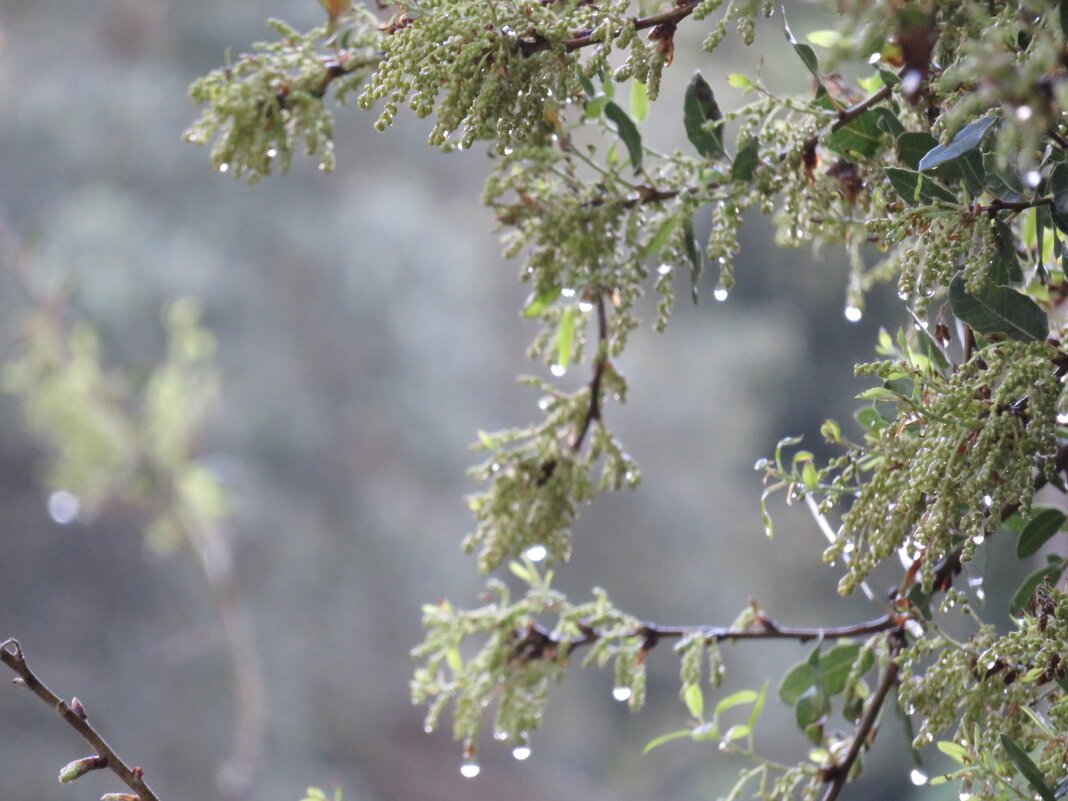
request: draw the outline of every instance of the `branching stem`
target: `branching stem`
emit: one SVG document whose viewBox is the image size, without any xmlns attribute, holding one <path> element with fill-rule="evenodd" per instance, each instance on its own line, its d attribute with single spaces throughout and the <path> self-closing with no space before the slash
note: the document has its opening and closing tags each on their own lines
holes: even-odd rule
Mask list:
<svg viewBox="0 0 1068 801">
<path fill-rule="evenodd" d="M 13 682 L 29 690 L 57 712 L 93 748 L 97 755 L 106 760 L 108 768 L 120 778 L 126 786 L 132 790 L 141 801 L 160 801 L 144 780 L 142 770 L 138 767 L 129 767 L 119 756 L 88 721 L 80 704 L 73 701 L 69 704 L 54 693 L 38 679 L 28 666 L 20 645 L 15 639 L 9 639 L 0 644 L 0 660 L 18 675 Z"/>
<path fill-rule="evenodd" d="M 608 335 L 607 314 L 603 294 L 599 292 L 595 296 L 594 304 L 597 312 L 598 330 L 598 349 L 592 378 L 589 384 L 589 403 L 582 423 L 571 445 L 571 451 L 576 453 L 580 450 L 593 422 L 601 420 L 601 386 L 605 370 L 607 366 L 607 345 Z"/>
</svg>

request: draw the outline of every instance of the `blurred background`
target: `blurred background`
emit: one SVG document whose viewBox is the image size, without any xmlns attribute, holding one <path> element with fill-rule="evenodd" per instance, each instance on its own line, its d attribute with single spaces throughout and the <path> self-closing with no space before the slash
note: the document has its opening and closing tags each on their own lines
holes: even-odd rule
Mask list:
<svg viewBox="0 0 1068 801">
<path fill-rule="evenodd" d="M 189 82 L 270 33 L 263 20 L 276 15 L 301 28 L 319 24 L 322 12 L 313 0 L 3 0 L 0 11 L 0 223 L 5 241 L 0 272 L 0 328 L 4 359 L 13 351 L 28 304 L 12 268 L 16 250 L 32 281 L 65 282 L 71 312 L 98 327 L 105 362 L 136 377 L 165 354 L 159 309 L 174 296 L 196 296 L 216 341 L 222 385 L 196 446 L 234 499 L 225 533 L 241 624 L 251 633 L 262 697 L 263 760 L 240 796 L 265 801 L 297 801 L 306 785 L 341 786 L 350 801 L 482 799 L 702 799 L 726 793 L 743 764 L 706 745 L 679 741 L 642 756 L 646 741 L 687 724 L 670 648 L 652 652 L 648 709 L 636 717 L 611 698 L 611 676 L 575 667 L 552 700 L 529 761 L 519 762 L 484 736 L 479 778 L 465 781 L 447 728 L 428 736 L 408 698 L 409 650 L 420 641 L 419 606 L 446 596 L 460 606 L 477 606 L 482 580 L 458 544 L 471 525 L 464 503 L 474 434 L 536 419 L 536 394 L 515 384 L 517 374 L 545 369 L 523 357 L 534 327 L 519 316 L 527 290 L 499 254 L 492 215 L 478 204 L 486 150 L 446 155 L 424 146 L 428 125 L 403 114 L 388 135 L 373 132 L 373 115 L 349 108 L 338 111 L 337 172 L 324 176 L 309 162 L 251 188 L 210 171 L 208 152 L 180 142 L 197 111 L 184 95 Z M 619 365 L 631 382 L 630 404 L 607 409 L 608 420 L 644 469 L 636 492 L 599 497 L 576 524 L 573 561 L 557 570 L 559 584 L 578 602 L 602 585 L 622 609 L 663 624 L 729 624 L 752 597 L 785 625 L 846 624 L 874 616 L 866 600 L 837 598 L 835 572 L 821 563 L 822 538 L 808 517 L 775 502 L 776 540 L 765 539 L 757 514 L 761 483 L 751 466 L 782 436 L 801 433 L 815 450 L 823 417 L 836 416 L 854 436 L 852 364 L 869 356 L 878 324 L 900 324 L 886 296 L 873 296 L 859 324 L 843 319 L 846 266 L 840 254 L 782 251 L 773 245 L 769 219 L 747 220 L 736 289 L 725 304 L 711 300 L 716 275 L 704 276 L 700 306 L 681 303 L 665 335 L 642 329 Z M 47 451 L 27 430 L 17 398 L 0 396 L 0 639 L 17 636 L 40 677 L 64 698 L 77 695 L 104 736 L 146 775 L 163 801 L 226 798 L 236 786 L 218 775 L 231 749 L 237 707 L 227 649 L 205 574 L 188 552 L 161 557 L 145 546 L 144 518 L 110 506 L 67 522 L 42 478 Z M 54 778 L 60 766 L 85 753 L 85 744 L 27 693 L 0 687 L 0 797 L 6 801 L 74 801 L 121 789 L 102 771 L 63 787 Z M 729 72 L 757 73 L 782 92 L 804 89 L 802 72 L 775 19 L 758 26 L 758 45 L 748 52 L 731 38 L 713 57 L 701 53 L 702 24 L 682 25 L 662 97 L 645 125 L 647 134 L 683 147 L 680 97 L 693 69 L 700 68 L 728 109 L 742 100 L 724 79 Z M 808 650 L 794 644 L 726 646 L 729 691 L 777 679 Z M 891 713 L 856 797 L 908 795 L 906 740 Z M 795 762 L 809 748 L 783 709 L 769 709 L 756 741 L 767 754 Z M 791 4 L 791 25 L 798 34 L 828 25 L 806 4 Z"/>
</svg>

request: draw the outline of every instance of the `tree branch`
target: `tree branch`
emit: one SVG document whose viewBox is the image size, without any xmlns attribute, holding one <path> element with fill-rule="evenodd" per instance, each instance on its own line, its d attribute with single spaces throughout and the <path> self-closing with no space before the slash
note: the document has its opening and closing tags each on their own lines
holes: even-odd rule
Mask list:
<svg viewBox="0 0 1068 801">
<path fill-rule="evenodd" d="M 18 675 L 12 682 L 29 690 L 51 707 L 96 751 L 100 759 L 106 760 L 106 766 L 129 787 L 140 801 L 160 801 L 144 780 L 141 768 L 128 766 L 98 733 L 88 721 L 81 703 L 74 699 L 69 704 L 59 697 L 40 681 L 28 666 L 20 645 L 15 639 L 9 639 L 0 644 L 0 660 Z M 98 761 L 92 767 L 103 767 Z"/>
<path fill-rule="evenodd" d="M 855 731 L 849 750 L 841 761 L 825 772 L 825 777 L 831 782 L 822 801 L 835 801 L 846 783 L 850 772 L 865 745 L 878 719 L 890 690 L 897 682 L 900 667 L 895 658 L 901 644 L 902 637 L 900 629 L 892 639 L 890 658 L 884 671 L 878 687 L 870 700 L 863 716 Z"/>
<path fill-rule="evenodd" d="M 699 0 L 684 0 L 668 11 L 642 18 L 633 18 L 632 23 L 637 31 L 663 25 L 674 25 L 689 16 L 699 4 Z M 518 43 L 522 53 L 527 56 L 552 48 L 553 43 L 548 39 L 535 33 L 533 39 L 520 39 Z M 569 53 L 584 47 L 600 43 L 601 39 L 596 37 L 592 32 L 582 32 L 569 39 L 565 39 L 562 43 Z M 613 32 L 612 37 L 620 36 L 623 28 L 618 28 Z"/>
<path fill-rule="evenodd" d="M 595 301 L 598 321 L 598 349 L 597 360 L 589 386 L 590 399 L 585 416 L 579 430 L 570 446 L 573 453 L 577 453 L 581 448 L 584 440 L 593 422 L 601 419 L 601 386 L 605 369 L 607 365 L 607 355 L 604 351 L 608 336 L 607 321 L 607 315 L 603 295 L 598 291 Z"/>
<path fill-rule="evenodd" d="M 830 126 L 813 134 L 804 142 L 802 150 L 807 151 L 814 149 L 818 143 L 821 137 L 834 133 L 879 103 L 889 98 L 893 87 L 885 85 L 868 97 L 847 108 L 839 110 L 837 117 Z"/>
</svg>

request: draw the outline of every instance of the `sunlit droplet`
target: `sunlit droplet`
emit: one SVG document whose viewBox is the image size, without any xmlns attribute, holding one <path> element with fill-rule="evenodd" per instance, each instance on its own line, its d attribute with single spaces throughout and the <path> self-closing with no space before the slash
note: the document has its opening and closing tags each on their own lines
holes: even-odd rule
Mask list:
<svg viewBox="0 0 1068 801">
<path fill-rule="evenodd" d="M 672 270 L 672 264 L 664 263 L 659 266 L 657 271 L 659 275 L 663 276 L 669 274 Z"/>
<path fill-rule="evenodd" d="M 425 733 L 430 734 L 434 731 L 433 727 L 429 725 L 425 725 L 423 729 Z"/>
<path fill-rule="evenodd" d="M 481 768 L 477 763 L 469 763 L 461 764 L 460 771 L 461 775 L 466 778 L 474 778 L 479 775 Z"/>
<path fill-rule="evenodd" d="M 536 545 L 529 548 L 524 552 L 526 557 L 533 562 L 539 562 L 545 559 L 549 553 L 544 545 Z"/>
<path fill-rule="evenodd" d="M 918 638 L 924 636 L 924 629 L 922 625 L 914 619 L 907 620 L 904 625 L 905 630 L 911 635 Z"/>
<path fill-rule="evenodd" d="M 977 545 L 982 545 L 985 541 L 985 534 L 980 533 L 973 537 L 973 542 Z"/>
<path fill-rule="evenodd" d="M 1020 122 L 1027 122 L 1032 116 L 1033 112 L 1031 107 L 1026 105 L 1021 105 L 1016 108 L 1015 115 Z"/>
<path fill-rule="evenodd" d="M 561 296 L 567 298 L 575 297 L 576 291 L 574 288 L 568 287 L 561 289 Z"/>
<path fill-rule="evenodd" d="M 713 296 L 716 301 L 721 302 L 726 301 L 729 295 L 728 289 L 722 287 L 718 287 L 713 291 Z"/>
<path fill-rule="evenodd" d="M 959 801 L 970 801 L 974 797 L 970 793 L 962 791 L 958 796 Z"/>
<path fill-rule="evenodd" d="M 913 784 L 918 786 L 926 784 L 928 780 L 927 775 L 921 770 L 914 768 L 910 773 L 910 779 Z"/>
<path fill-rule="evenodd" d="M 227 163 L 221 163 L 218 167 L 218 171 L 221 173 L 225 173 L 229 171 L 230 165 Z"/>
<path fill-rule="evenodd" d="M 58 490 L 50 494 L 47 503 L 48 513 L 55 522 L 61 525 L 66 525 L 75 521 L 80 509 L 80 502 L 77 496 L 67 490 Z"/>
<path fill-rule="evenodd" d="M 276 148 L 269 148 L 266 153 L 267 158 L 272 159 L 276 157 L 278 152 Z"/>
<path fill-rule="evenodd" d="M 849 322 L 857 322 L 861 320 L 863 313 L 859 307 L 852 305 L 847 305 L 844 311 L 844 315 Z"/>
<path fill-rule="evenodd" d="M 881 53 L 877 51 L 877 52 L 872 53 L 868 60 L 869 64 L 873 65 L 877 63 L 881 60 Z"/>
<path fill-rule="evenodd" d="M 1024 179 L 1028 186 L 1033 188 L 1038 186 L 1041 181 L 1041 174 L 1036 170 L 1030 170 L 1025 174 Z"/>
<path fill-rule="evenodd" d="M 580 312 L 587 313 L 593 310 L 593 305 L 590 301 L 583 300 L 578 305 Z"/>
<path fill-rule="evenodd" d="M 521 761 L 528 759 L 531 755 L 532 751 L 530 747 L 526 745 L 520 745 L 513 748 L 512 754 L 515 759 Z"/>
<path fill-rule="evenodd" d="M 612 694 L 614 699 L 620 702 L 624 702 L 629 700 L 632 694 L 632 690 L 628 687 L 618 686 L 612 689 Z"/>
<path fill-rule="evenodd" d="M 567 368 L 557 363 L 550 366 L 550 371 L 553 376 L 560 377 L 564 376 L 567 372 Z"/>
</svg>

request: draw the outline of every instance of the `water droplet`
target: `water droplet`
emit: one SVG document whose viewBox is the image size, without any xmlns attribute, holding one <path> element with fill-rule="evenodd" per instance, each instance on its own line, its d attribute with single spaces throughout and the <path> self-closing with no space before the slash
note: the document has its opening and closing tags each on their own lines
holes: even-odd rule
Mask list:
<svg viewBox="0 0 1068 801">
<path fill-rule="evenodd" d="M 877 64 L 881 59 L 881 52 L 876 51 L 869 57 L 868 62 L 871 65 Z"/>
<path fill-rule="evenodd" d="M 844 554 L 849 554 L 853 553 L 855 549 L 855 544 L 851 541 L 847 541 L 844 545 L 842 550 Z"/>
<path fill-rule="evenodd" d="M 321 161 L 318 165 L 318 170 L 322 172 L 326 172 L 328 168 L 326 163 Z"/>
<path fill-rule="evenodd" d="M 907 632 L 914 637 L 918 638 L 924 636 L 924 629 L 922 625 L 914 619 L 911 619 L 905 622 L 904 627 Z"/>
<path fill-rule="evenodd" d="M 1026 105 L 1021 105 L 1016 108 L 1015 113 L 1016 118 L 1021 122 L 1027 122 L 1032 116 L 1033 112 L 1031 107 Z"/>
<path fill-rule="evenodd" d="M 718 746 L 718 749 L 722 752 L 727 753 L 730 747 L 728 741 L 721 741 Z"/>
<path fill-rule="evenodd" d="M 897 294 L 898 298 L 903 301 L 908 301 L 910 297 L 910 292 L 903 290 L 899 290 Z"/>
<path fill-rule="evenodd" d="M 479 764 L 471 762 L 461 764 L 460 771 L 461 775 L 466 778 L 474 778 L 478 776 L 481 769 Z"/>
<path fill-rule="evenodd" d="M 267 158 L 272 159 L 276 157 L 278 152 L 275 148 L 272 147 L 267 150 L 265 154 Z"/>
<path fill-rule="evenodd" d="M 566 287 L 561 290 L 561 296 L 567 298 L 575 297 L 576 291 L 574 288 Z"/>
<path fill-rule="evenodd" d="M 1024 179 L 1028 186 L 1033 188 L 1038 186 L 1041 181 L 1041 174 L 1036 170 L 1030 170 L 1025 174 Z"/>
<path fill-rule="evenodd" d="M 916 768 L 913 768 L 909 775 L 911 782 L 915 785 L 919 786 L 927 783 L 928 779 L 927 775 L 922 771 Z"/>
<path fill-rule="evenodd" d="M 854 323 L 861 320 L 863 313 L 859 307 L 852 305 L 847 305 L 844 311 L 844 314 L 847 320 Z"/>
<path fill-rule="evenodd" d="M 975 593 L 977 600 L 981 601 L 985 601 L 985 590 L 981 587 L 976 589 Z"/>
<path fill-rule="evenodd" d="M 969 792 L 961 791 L 958 796 L 959 801 L 970 801 L 973 797 Z"/>
<path fill-rule="evenodd" d="M 551 374 L 556 377 L 562 377 L 566 374 L 567 368 L 557 363 L 558 364 L 553 364 L 550 369 Z"/>
<path fill-rule="evenodd" d="M 593 304 L 589 301 L 583 299 L 578 305 L 580 312 L 587 313 L 593 310 Z"/>
<path fill-rule="evenodd" d="M 714 290 L 713 295 L 714 299 L 719 302 L 723 302 L 727 300 L 729 293 L 727 289 L 722 287 L 718 287 Z"/>
<path fill-rule="evenodd" d="M 513 152 L 513 148 L 507 146 L 502 149 L 502 154 L 506 156 L 511 155 Z"/>
<path fill-rule="evenodd" d="M 550 397 L 542 397 L 537 404 L 539 410 L 544 411 L 549 407 L 550 403 Z"/>
<path fill-rule="evenodd" d="M 47 503 L 48 513 L 55 522 L 61 525 L 66 525 L 74 522 L 77 517 L 80 507 L 80 502 L 77 496 L 66 490 L 59 490 L 50 494 Z"/>
<path fill-rule="evenodd" d="M 659 275 L 664 276 L 670 274 L 673 268 L 669 263 L 663 263 L 658 267 L 657 271 Z"/>
<path fill-rule="evenodd" d="M 225 173 L 229 171 L 230 165 L 227 163 L 221 163 L 218 167 L 218 171 L 221 173 Z"/>
<path fill-rule="evenodd" d="M 528 548 L 525 552 L 525 556 L 533 562 L 539 562 L 547 558 L 548 552 L 545 546 L 539 544 Z"/>
<path fill-rule="evenodd" d="M 424 729 L 423 729 L 425 733 L 429 734 L 433 733 L 434 730 L 432 726 L 428 724 L 424 726 Z"/>
<path fill-rule="evenodd" d="M 494 739 L 498 741 L 503 741 L 507 740 L 509 736 L 507 732 L 502 730 L 496 730 L 493 735 Z"/>
<path fill-rule="evenodd" d="M 528 759 L 531 755 L 532 752 L 530 747 L 526 745 L 520 745 L 513 748 L 512 754 L 515 759 L 521 761 Z"/>
<path fill-rule="evenodd" d="M 618 686 L 612 689 L 612 695 L 614 699 L 620 702 L 624 702 L 629 700 L 632 694 L 632 690 L 628 687 Z"/>
<path fill-rule="evenodd" d="M 993 503 L 993 498 L 989 495 L 984 495 L 982 500 L 985 507 L 989 508 Z"/>
<path fill-rule="evenodd" d="M 973 537 L 973 542 L 977 545 L 982 545 L 985 541 L 985 534 L 979 533 Z"/>
</svg>

